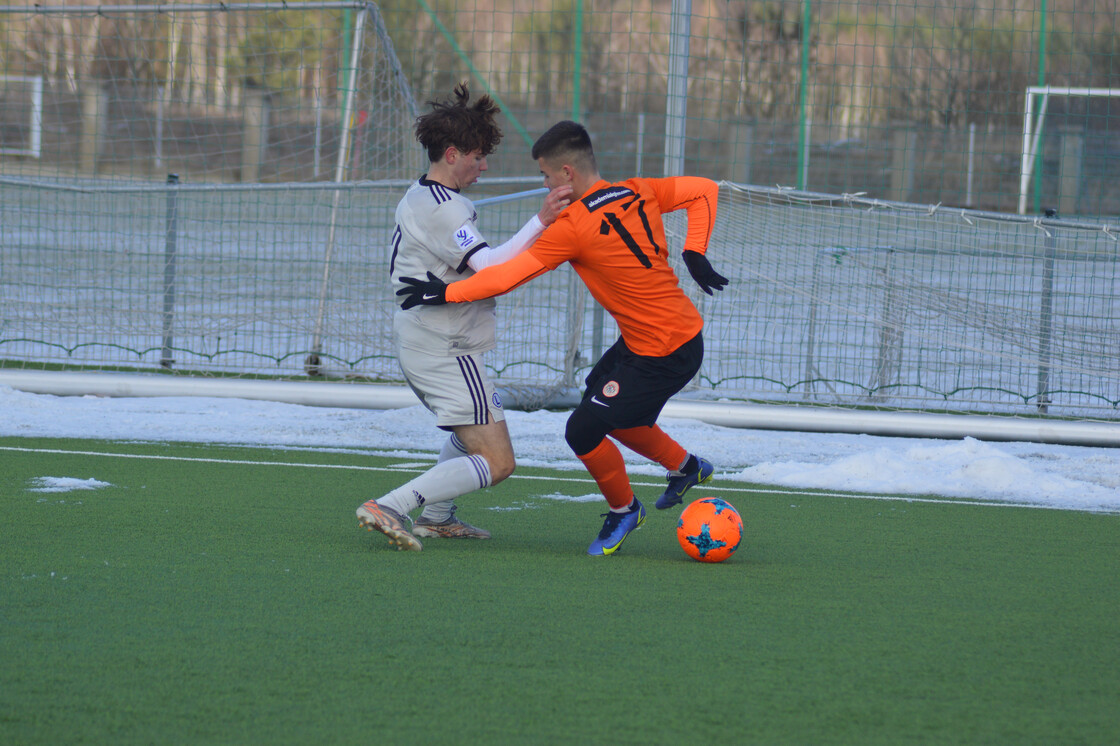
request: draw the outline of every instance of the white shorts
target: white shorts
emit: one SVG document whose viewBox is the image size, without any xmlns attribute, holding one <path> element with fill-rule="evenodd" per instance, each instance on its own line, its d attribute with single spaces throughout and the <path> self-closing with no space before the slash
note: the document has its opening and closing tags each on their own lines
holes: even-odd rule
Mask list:
<svg viewBox="0 0 1120 746">
<path fill-rule="evenodd" d="M 470 355 L 457 356 L 435 356 L 409 349 L 398 348 L 398 357 L 401 369 L 410 387 L 426 407 L 436 415 L 438 427 L 445 429 L 455 426 L 487 424 L 505 419 L 501 400 L 489 379 L 478 357 Z"/>
</svg>

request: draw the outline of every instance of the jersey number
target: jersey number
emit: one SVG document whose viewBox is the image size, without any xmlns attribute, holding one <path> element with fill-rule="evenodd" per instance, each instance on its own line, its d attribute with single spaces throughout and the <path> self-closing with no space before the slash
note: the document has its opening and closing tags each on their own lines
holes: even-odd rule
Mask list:
<svg viewBox="0 0 1120 746">
<path fill-rule="evenodd" d="M 390 264 L 390 276 L 393 273 L 395 265 L 395 260 L 397 256 L 402 238 L 402 232 L 398 224 L 394 231 L 391 242 L 393 247 Z"/>
<path fill-rule="evenodd" d="M 649 269 L 653 265 L 643 248 L 614 212 L 605 212 L 600 228 L 600 235 L 608 235 L 613 230 L 644 267 Z M 649 247 L 651 247 L 655 255 L 660 253 L 660 248 L 655 239 L 644 209 L 645 200 L 638 200 L 637 205 L 637 212 L 641 220 Z M 622 207 L 625 212 L 634 204 L 634 200 Z"/>
</svg>

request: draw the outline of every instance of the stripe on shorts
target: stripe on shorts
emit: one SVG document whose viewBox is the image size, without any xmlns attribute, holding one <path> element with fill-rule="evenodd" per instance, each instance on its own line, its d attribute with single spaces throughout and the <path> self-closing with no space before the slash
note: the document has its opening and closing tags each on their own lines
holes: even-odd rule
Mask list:
<svg viewBox="0 0 1120 746">
<path fill-rule="evenodd" d="M 456 358 L 462 373 L 466 386 L 471 397 L 474 410 L 474 424 L 487 424 L 489 417 L 485 389 L 482 377 L 473 358 L 468 355 Z"/>
</svg>

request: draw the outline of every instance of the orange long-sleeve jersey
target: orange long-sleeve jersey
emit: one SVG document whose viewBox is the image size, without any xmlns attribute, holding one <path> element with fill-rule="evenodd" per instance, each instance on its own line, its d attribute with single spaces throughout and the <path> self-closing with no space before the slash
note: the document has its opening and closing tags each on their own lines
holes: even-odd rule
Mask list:
<svg viewBox="0 0 1120 746">
<path fill-rule="evenodd" d="M 681 287 L 670 265 L 661 214 L 687 208 L 688 228 L 683 249 L 705 253 L 715 221 L 719 185 L 701 177 L 672 177 L 660 179 L 634 178 L 611 185 L 602 179 L 577 201 L 572 202 L 526 253 L 447 286 L 446 299 L 450 302 L 475 301 L 507 292 L 568 261 L 596 299 L 615 319 L 626 344 L 635 354 L 657 357 L 669 355 L 701 331 L 704 321 Z"/>
</svg>

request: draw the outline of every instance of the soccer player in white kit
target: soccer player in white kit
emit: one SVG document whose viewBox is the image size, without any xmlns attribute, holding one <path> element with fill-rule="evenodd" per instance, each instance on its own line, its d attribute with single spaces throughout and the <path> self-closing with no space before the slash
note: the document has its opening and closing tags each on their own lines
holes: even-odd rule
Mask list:
<svg viewBox="0 0 1120 746">
<path fill-rule="evenodd" d="M 421 305 L 394 313 L 394 333 L 400 366 L 408 383 L 424 405 L 436 415 L 438 427 L 450 432 L 434 467 L 382 497 L 364 503 L 356 510 L 360 524 L 385 534 L 399 550 L 421 550 L 419 537 L 490 538 L 490 534 L 457 518 L 454 498 L 501 482 L 515 470 L 515 460 L 501 402 L 483 367 L 481 355 L 496 346 L 494 299 L 475 302 L 435 306 Z M 460 193 L 488 169 L 486 159 L 503 137 L 494 119 L 500 110 L 488 95 L 471 102 L 468 86 L 459 83 L 449 101 L 428 103 L 433 109 L 416 120 L 416 136 L 430 158 L 429 171 L 410 186 L 396 208 L 390 271 L 394 291 L 405 287 L 400 278 L 433 275 L 450 283 L 523 253 L 568 204 L 571 188 L 564 185 L 546 195 L 542 208 L 520 231 L 500 246 L 491 246 L 480 232 L 473 203 Z M 409 529 L 409 513 L 422 507 L 422 512 Z"/>
</svg>

